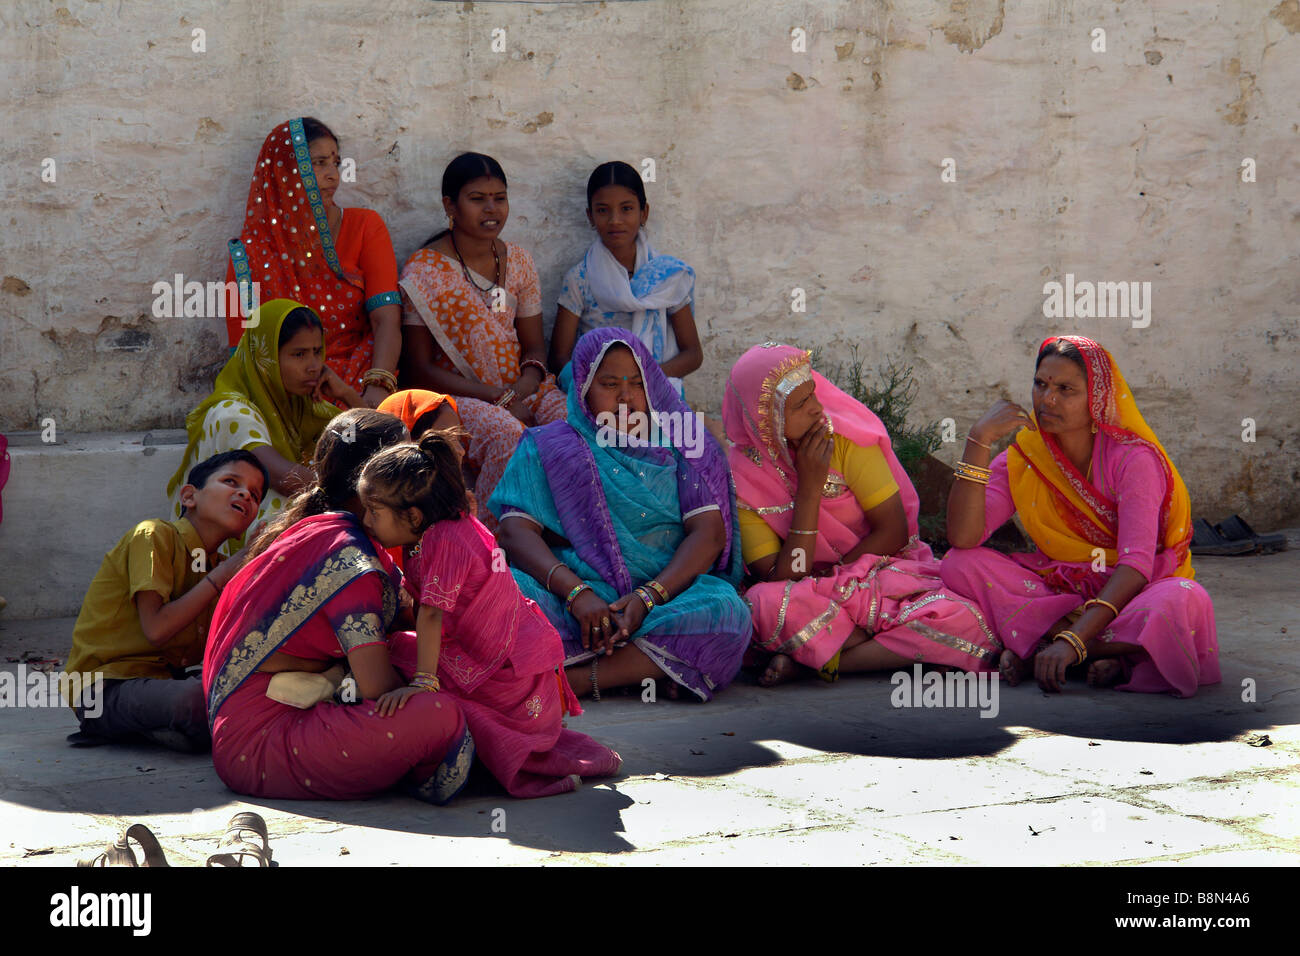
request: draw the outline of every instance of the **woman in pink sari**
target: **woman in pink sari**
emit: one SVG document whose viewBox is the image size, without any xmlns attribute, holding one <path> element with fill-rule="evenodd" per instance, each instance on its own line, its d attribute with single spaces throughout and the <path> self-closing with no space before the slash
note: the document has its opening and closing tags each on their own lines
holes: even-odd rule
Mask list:
<svg viewBox="0 0 1300 956">
<path fill-rule="evenodd" d="M 1122 690 L 1193 695 L 1198 686 L 1220 681 L 1214 609 L 1207 592 L 1194 581 L 1189 551 L 1192 529 L 1190 500 L 1184 484 L 1158 439 L 1146 424 L 1114 359 L 1095 341 L 1079 336 L 1052 336 L 1040 345 L 1033 387 L 1033 415 L 1009 401 L 999 401 L 970 431 L 948 504 L 948 538 L 954 546 L 941 563 L 944 585 L 977 602 L 1006 645 L 999 668 L 1013 687 L 1031 667 L 1044 690 L 1060 690 L 1068 668 L 1092 658 L 1086 677 L 1091 685 L 1111 685 L 1123 680 Z M 1038 551 L 1007 556 L 978 546 L 1015 513 Z M 1014 433 L 1012 444 L 989 464 L 993 443 Z"/>
<path fill-rule="evenodd" d="M 366 510 L 364 524 L 374 538 L 389 547 L 404 546 L 405 583 L 416 611 L 416 634 L 403 638 L 393 656 L 400 669 L 406 661 L 417 675 L 407 695 L 421 685 L 443 687 L 456 697 L 474 735 L 478 757 L 514 798 L 544 797 L 577 789 L 583 777 L 614 776 L 622 763 L 618 754 L 587 736 L 564 727 L 563 716 L 583 713 L 560 668 L 565 658 L 560 637 L 536 603 L 524 597 L 511 574 L 497 560 L 496 540 L 470 512 L 470 500 L 461 472 L 462 453 L 454 431 L 430 430 L 418 442 L 390 447 L 367 461 L 357 485 Z"/>
<path fill-rule="evenodd" d="M 323 434 L 316 451 L 317 482 L 253 543 L 248 561 L 224 589 L 214 612 L 203 670 L 216 772 L 233 791 L 254 796 L 289 799 L 361 799 L 401 784 L 415 797 L 437 804 L 448 802 L 465 783 L 475 748 L 457 700 L 445 693 L 420 693 L 391 715 L 379 712 L 375 700 L 405 685 L 412 674 L 400 672 L 390 657 L 388 631 L 399 612 L 400 573 L 363 530 L 354 485 L 356 470 L 378 448 L 405 439 L 405 428 L 391 415 L 356 409 L 336 417 Z M 348 704 L 327 699 L 329 684 L 322 675 L 345 660 L 352 670 L 360 702 Z M 323 684 L 327 692 L 315 701 L 282 691 L 286 681 L 290 688 Z"/>
<path fill-rule="evenodd" d="M 755 582 L 745 595 L 753 610 L 756 645 L 774 655 L 761 682 L 770 687 L 794 675 L 796 661 L 831 679 L 839 672 L 887 669 L 922 661 L 974 671 L 992 669 L 1002 648 L 972 603 L 941 590 L 938 564 L 918 535 L 919 498 L 892 450 L 887 432 L 876 416 L 812 369 L 807 351 L 768 342 L 747 351 L 731 369 L 722 410 L 739 507 L 743 558 Z"/>
</svg>

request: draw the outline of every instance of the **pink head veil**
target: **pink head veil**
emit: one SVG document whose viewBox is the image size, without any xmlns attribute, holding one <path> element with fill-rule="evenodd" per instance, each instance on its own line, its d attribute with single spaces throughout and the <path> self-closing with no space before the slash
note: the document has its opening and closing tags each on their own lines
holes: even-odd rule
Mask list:
<svg viewBox="0 0 1300 956">
<path fill-rule="evenodd" d="M 919 497 L 894 453 L 887 431 L 877 416 L 811 368 L 809 353 L 795 347 L 769 342 L 749 349 L 734 365 L 728 378 L 723 404 L 723 419 L 729 446 L 727 458 L 734 478 L 739 506 L 757 511 L 766 523 L 783 539 L 789 531 L 797 480 L 793 457 L 784 436 L 785 403 L 791 391 L 811 379 L 815 384 L 815 394 L 835 432 L 862 448 L 878 445 L 900 490 L 911 539 L 918 535 Z M 815 561 L 833 561 L 857 545 L 858 536 L 822 508 Z"/>
</svg>

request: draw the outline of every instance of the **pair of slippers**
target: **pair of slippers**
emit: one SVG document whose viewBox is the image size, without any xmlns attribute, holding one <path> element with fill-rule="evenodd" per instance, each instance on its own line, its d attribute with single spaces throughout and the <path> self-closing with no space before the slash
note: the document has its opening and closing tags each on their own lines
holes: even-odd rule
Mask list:
<svg viewBox="0 0 1300 956">
<path fill-rule="evenodd" d="M 1269 554 L 1288 549 L 1285 535 L 1280 533 L 1258 534 L 1237 514 L 1213 526 L 1204 518 L 1195 519 L 1191 553 L 1198 555 L 1226 556 L 1252 554 Z"/>
<path fill-rule="evenodd" d="M 255 812 L 240 812 L 232 818 L 215 854 L 209 856 L 206 863 L 208 867 L 270 866 L 272 857 L 266 824 L 263 818 Z M 77 867 L 170 867 L 165 854 L 157 839 L 147 826 L 137 823 L 124 830 L 116 841 L 95 857 L 78 861 Z M 131 845 L 132 839 L 138 844 L 144 856 L 143 865 L 139 862 Z"/>
</svg>

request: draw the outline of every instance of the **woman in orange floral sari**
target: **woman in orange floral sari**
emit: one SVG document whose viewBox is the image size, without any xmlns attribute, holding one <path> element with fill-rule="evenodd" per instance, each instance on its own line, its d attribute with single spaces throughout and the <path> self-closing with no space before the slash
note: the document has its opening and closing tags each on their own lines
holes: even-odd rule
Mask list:
<svg viewBox="0 0 1300 956">
<path fill-rule="evenodd" d="M 458 396 L 457 411 L 469 437 L 468 464 L 479 473 L 474 489 L 478 502 L 487 502 L 526 428 L 565 419 L 566 399 L 545 367 L 546 349 L 542 324 L 540 286 L 530 253 L 499 238 L 509 213 L 505 173 L 494 158 L 469 152 L 453 160 L 444 173 L 441 194 L 450 225 L 409 258 L 402 271 L 404 349 L 401 366 L 403 385 Z M 494 529 L 495 522 L 485 510 L 478 517 Z"/>
<path fill-rule="evenodd" d="M 340 182 L 338 137 L 322 122 L 308 116 L 278 125 L 266 138 L 257 160 L 239 238 L 230 241 L 227 283 L 257 284 L 260 302 L 283 298 L 306 304 L 321 317 L 326 335 L 326 362 L 347 385 L 356 389 L 366 407 L 374 407 L 396 388 L 395 372 L 402 345 L 396 264 L 391 239 L 381 217 L 372 210 L 336 206 L 333 196 Z M 248 310 L 232 299 L 227 302 L 227 328 L 231 349 L 238 345 Z"/>
</svg>

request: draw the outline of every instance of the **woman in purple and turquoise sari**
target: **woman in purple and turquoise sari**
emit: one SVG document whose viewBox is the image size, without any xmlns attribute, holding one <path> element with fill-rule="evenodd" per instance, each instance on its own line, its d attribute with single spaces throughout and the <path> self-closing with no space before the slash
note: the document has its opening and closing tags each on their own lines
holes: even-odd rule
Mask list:
<svg viewBox="0 0 1300 956">
<path fill-rule="evenodd" d="M 683 687 L 704 702 L 735 678 L 751 634 L 751 615 L 735 588 L 742 572 L 734 496 L 723 450 L 678 395 L 645 346 L 627 329 L 594 329 L 579 340 L 559 382 L 568 394 L 568 420 L 528 430 L 487 505 L 500 521 L 498 536 L 524 594 L 538 603 L 564 639 L 566 674 L 575 693 L 599 699 L 601 690 L 667 677 L 670 696 Z"/>
</svg>

